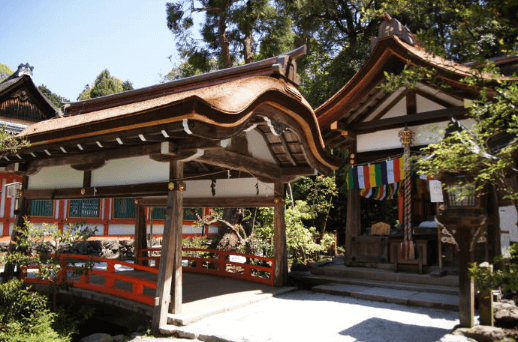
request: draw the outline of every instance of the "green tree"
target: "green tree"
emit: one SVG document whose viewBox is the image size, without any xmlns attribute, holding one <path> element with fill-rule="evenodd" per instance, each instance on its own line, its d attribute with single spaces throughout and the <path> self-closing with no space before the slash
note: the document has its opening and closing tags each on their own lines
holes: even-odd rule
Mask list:
<svg viewBox="0 0 518 342">
<path fill-rule="evenodd" d="M 518 32 L 518 21 L 516 21 L 516 14 L 518 10 L 518 2 L 514 0 L 496 1 L 461 0 L 440 0 L 436 1 L 418 0 L 386 0 L 379 8 L 368 11 L 368 18 L 380 17 L 386 11 L 406 25 L 428 49 L 451 60 L 463 63 L 480 59 L 486 59 L 501 55 L 502 51 L 516 51 Z"/>
<path fill-rule="evenodd" d="M 280 15 L 275 7 L 267 0 L 180 0 L 166 4 L 167 26 L 177 38 L 177 47 L 181 58 L 184 59 L 196 69 L 205 72 L 211 70 L 211 60 L 214 59 L 218 61 L 219 68 L 228 68 L 238 62 L 250 63 L 253 59 L 254 54 L 260 54 L 260 58 L 276 55 L 291 49 L 293 45 L 293 36 L 290 17 Z M 205 15 L 205 20 L 199 32 L 202 37 L 201 41 L 196 39 L 193 31 L 194 17 L 196 13 Z"/>
<path fill-rule="evenodd" d="M 92 86 L 86 84 L 85 88 L 78 97 L 78 100 L 83 100 L 118 93 L 129 90 L 133 89 L 132 83 L 128 81 L 123 82 L 118 78 L 111 76 L 110 72 L 106 69 L 98 75 L 94 82 Z"/>
<path fill-rule="evenodd" d="M 38 88 L 42 94 L 54 104 L 57 108 L 61 108 L 62 104 L 65 102 L 69 102 L 71 101 L 58 95 L 49 90 L 48 87 L 42 84 L 43 85 L 38 86 Z"/>
<path fill-rule="evenodd" d="M 13 70 L 8 66 L 4 64 L 0 63 L 0 82 L 1 82 L 12 74 L 13 74 Z"/>
</svg>

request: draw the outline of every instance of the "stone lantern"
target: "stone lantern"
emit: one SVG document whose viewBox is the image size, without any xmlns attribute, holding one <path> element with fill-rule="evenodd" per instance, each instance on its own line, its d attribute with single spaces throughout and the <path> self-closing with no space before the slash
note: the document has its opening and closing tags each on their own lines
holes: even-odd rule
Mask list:
<svg viewBox="0 0 518 342">
<path fill-rule="evenodd" d="M 469 265 L 473 262 L 473 255 L 476 243 L 482 232 L 487 219 L 486 200 L 485 196 L 477 195 L 476 190 L 476 186 L 471 177 L 462 174 L 448 173 L 443 173 L 435 177 L 443 183 L 443 194 L 444 202 L 438 204 L 436 220 L 444 226 L 454 238 L 458 248 L 459 254 L 459 303 L 460 325 L 466 327 L 473 327 L 474 323 L 474 282 L 468 274 Z"/>
</svg>

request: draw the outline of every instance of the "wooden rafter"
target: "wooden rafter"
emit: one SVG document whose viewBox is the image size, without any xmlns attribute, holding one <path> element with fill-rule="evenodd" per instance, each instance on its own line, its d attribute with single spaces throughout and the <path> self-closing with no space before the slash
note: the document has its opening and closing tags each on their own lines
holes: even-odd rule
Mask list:
<svg viewBox="0 0 518 342">
<path fill-rule="evenodd" d="M 452 117 L 459 118 L 464 118 L 467 111 L 464 107 L 456 107 L 454 108 L 443 109 L 411 115 L 399 116 L 397 117 L 379 120 L 359 123 L 353 126 L 358 135 L 360 134 L 372 132 L 383 129 L 388 129 L 415 125 L 438 122 L 447 120 Z"/>
</svg>

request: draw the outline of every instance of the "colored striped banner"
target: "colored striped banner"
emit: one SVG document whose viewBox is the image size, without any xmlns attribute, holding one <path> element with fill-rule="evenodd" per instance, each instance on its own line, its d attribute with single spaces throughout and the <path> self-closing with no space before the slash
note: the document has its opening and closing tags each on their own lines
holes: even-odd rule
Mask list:
<svg viewBox="0 0 518 342">
<path fill-rule="evenodd" d="M 381 185 L 386 185 L 399 182 L 405 178 L 404 165 L 404 158 L 398 158 L 396 159 L 388 160 L 381 163 L 364 165 L 362 166 L 354 166 L 349 169 L 348 176 L 348 183 L 349 189 L 362 189 L 380 186 Z"/>
</svg>

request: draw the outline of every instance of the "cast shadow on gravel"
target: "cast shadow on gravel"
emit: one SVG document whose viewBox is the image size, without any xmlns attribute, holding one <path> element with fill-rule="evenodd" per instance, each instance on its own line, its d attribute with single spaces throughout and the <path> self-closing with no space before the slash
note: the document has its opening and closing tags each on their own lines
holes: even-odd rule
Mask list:
<svg viewBox="0 0 518 342">
<path fill-rule="evenodd" d="M 357 341 L 382 342 L 389 342 L 393 341 L 402 342 L 413 342 L 417 341 L 422 342 L 435 342 L 441 339 L 445 335 L 451 332 L 450 330 L 430 327 L 425 327 L 417 325 L 406 324 L 378 318 L 371 318 L 360 323 L 354 326 L 344 330 L 339 333 L 341 335 L 353 337 Z"/>
</svg>

